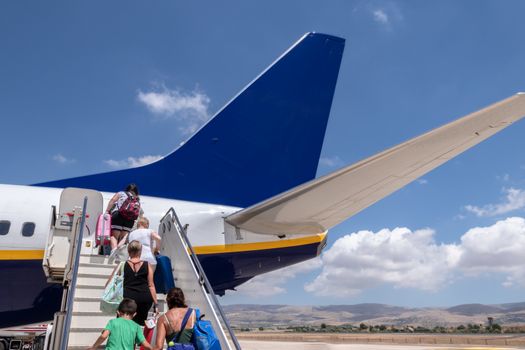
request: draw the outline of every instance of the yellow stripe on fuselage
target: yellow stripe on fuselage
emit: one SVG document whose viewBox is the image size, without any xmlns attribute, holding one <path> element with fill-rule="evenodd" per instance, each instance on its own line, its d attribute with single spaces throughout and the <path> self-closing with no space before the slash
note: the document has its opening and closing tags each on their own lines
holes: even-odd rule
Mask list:
<svg viewBox="0 0 525 350">
<path fill-rule="evenodd" d="M 194 250 L 196 254 L 211 254 L 230 253 L 250 251 L 274 249 L 292 247 L 320 243 L 326 238 L 326 232 L 324 233 L 305 237 L 275 241 L 249 243 L 233 244 L 223 245 L 201 246 L 195 246 Z"/>
<path fill-rule="evenodd" d="M 199 246 L 195 246 L 194 250 L 196 254 L 211 254 L 230 253 L 274 249 L 292 247 L 312 244 L 321 243 L 326 238 L 326 233 L 314 235 L 305 237 L 275 241 L 234 244 L 222 245 Z M 44 256 L 44 250 L 0 250 L 0 260 L 42 260 Z"/>
<path fill-rule="evenodd" d="M 0 260 L 42 260 L 44 256 L 44 250 L 0 250 Z"/>
</svg>

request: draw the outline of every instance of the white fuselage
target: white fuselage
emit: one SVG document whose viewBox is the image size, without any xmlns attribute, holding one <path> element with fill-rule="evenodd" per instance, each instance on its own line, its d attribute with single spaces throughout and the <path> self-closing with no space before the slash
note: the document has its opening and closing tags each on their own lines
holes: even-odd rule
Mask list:
<svg viewBox="0 0 525 350">
<path fill-rule="evenodd" d="M 254 244 L 266 244 L 274 242 L 280 246 L 285 242 L 313 236 L 311 235 L 296 235 L 279 238 L 273 235 L 259 234 L 242 230 L 235 230 L 223 221 L 225 217 L 241 209 L 236 207 L 176 200 L 145 196 L 141 196 L 141 207 L 145 216 L 149 219 L 151 228 L 157 231 L 160 220 L 172 206 L 176 210 L 182 225 L 188 224 L 188 236 L 197 253 L 202 252 L 226 252 L 234 246 L 235 251 L 249 251 L 254 249 Z M 52 206 L 58 206 L 62 189 L 14 185 L 0 185 L 0 222 L 9 222 L 10 226 L 7 234 L 0 235 L 0 259 L 11 251 L 38 251 L 44 249 L 50 230 L 51 219 L 50 215 Z M 34 235 L 26 237 L 21 234 L 23 223 L 35 223 Z M 105 209 L 114 193 L 102 192 Z"/>
<path fill-rule="evenodd" d="M 0 250 L 37 250 L 44 249 L 50 228 L 50 210 L 53 205 L 58 207 L 60 196 L 62 189 L 11 185 L 0 185 L 0 221 L 7 221 L 11 224 L 8 233 L 0 236 Z M 223 217 L 240 209 L 239 208 L 158 198 L 146 196 L 141 196 L 141 206 L 145 215 L 150 221 L 151 228 L 157 229 L 160 220 L 170 207 L 174 208 L 179 215 L 181 222 L 189 225 L 188 233 L 193 245 L 197 246 L 220 245 L 225 245 Z M 35 224 L 35 230 L 33 235 L 29 237 L 22 236 L 21 232 L 23 224 L 28 222 Z M 114 193 L 102 192 L 104 200 L 104 209 Z"/>
</svg>

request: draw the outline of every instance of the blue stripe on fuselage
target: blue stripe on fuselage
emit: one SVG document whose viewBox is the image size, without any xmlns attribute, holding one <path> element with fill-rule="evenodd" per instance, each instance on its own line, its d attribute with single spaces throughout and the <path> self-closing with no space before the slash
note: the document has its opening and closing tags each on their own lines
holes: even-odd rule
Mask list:
<svg viewBox="0 0 525 350">
<path fill-rule="evenodd" d="M 326 242 L 326 238 L 321 242 L 303 245 L 263 250 L 258 250 L 241 252 L 214 254 L 199 254 L 198 256 L 201 263 L 206 272 L 206 274 L 216 293 L 222 295 L 226 289 L 231 289 L 258 275 L 275 270 L 310 259 L 319 255 Z"/>
</svg>

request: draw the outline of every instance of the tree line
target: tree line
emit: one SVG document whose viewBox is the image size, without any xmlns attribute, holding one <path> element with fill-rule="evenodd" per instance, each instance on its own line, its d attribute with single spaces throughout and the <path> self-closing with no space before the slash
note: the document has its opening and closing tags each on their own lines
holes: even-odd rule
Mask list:
<svg viewBox="0 0 525 350">
<path fill-rule="evenodd" d="M 282 327 L 244 327 L 236 328 L 242 332 L 255 331 L 268 331 L 272 330 L 303 333 L 435 333 L 448 334 L 452 333 L 463 334 L 478 334 L 501 333 L 524 333 L 523 327 L 503 327 L 497 323 L 493 323 L 489 325 L 477 324 L 471 324 L 455 326 L 437 326 L 433 327 L 413 326 L 407 325 L 403 326 L 383 325 L 371 325 L 364 323 L 357 325 L 352 324 L 332 325 L 323 323 L 319 325 L 306 325 Z"/>
</svg>

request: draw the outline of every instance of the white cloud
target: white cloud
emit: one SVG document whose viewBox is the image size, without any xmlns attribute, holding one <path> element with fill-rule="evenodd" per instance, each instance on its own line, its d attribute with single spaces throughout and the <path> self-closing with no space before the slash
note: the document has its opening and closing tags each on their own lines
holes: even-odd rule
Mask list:
<svg viewBox="0 0 525 350">
<path fill-rule="evenodd" d="M 317 269 L 321 267 L 321 262 L 319 258 L 310 260 L 265 274 L 257 276 L 237 288 L 237 292 L 252 297 L 269 297 L 280 294 L 285 293 L 286 290 L 283 286 L 285 283 L 299 274 L 308 272 Z"/>
<path fill-rule="evenodd" d="M 180 122 L 179 130 L 186 135 L 194 132 L 210 118 L 208 110 L 210 99 L 206 94 L 197 90 L 190 92 L 185 92 L 178 89 L 172 90 L 162 86 L 160 91 L 144 92 L 138 91 L 137 99 L 145 105 L 152 113 L 165 118 L 174 118 Z"/>
<path fill-rule="evenodd" d="M 68 158 L 59 153 L 53 156 L 52 159 L 58 163 L 63 164 L 72 163 L 76 162 L 76 160 L 71 158 Z"/>
<path fill-rule="evenodd" d="M 352 296 L 358 294 L 364 289 L 375 287 L 384 284 L 389 284 L 401 288 L 415 288 L 425 290 L 434 291 L 446 284 L 450 277 L 450 268 L 456 264 L 460 254 L 457 246 L 453 244 L 436 244 L 433 239 L 434 231 L 427 229 L 418 230 L 413 232 L 406 228 L 395 228 L 394 230 L 384 229 L 376 233 L 369 231 L 360 231 L 340 238 L 322 256 L 323 269 L 320 275 L 313 281 L 305 286 L 305 291 L 324 296 Z"/>
<path fill-rule="evenodd" d="M 342 159 L 339 156 L 335 155 L 337 156 L 325 157 L 320 158 L 319 163 L 324 166 L 333 168 L 334 167 L 340 167 L 344 165 L 344 163 Z"/>
<path fill-rule="evenodd" d="M 513 188 L 503 189 L 506 194 L 503 202 L 496 204 L 488 204 L 482 207 L 471 205 L 465 206 L 465 209 L 479 217 L 484 217 L 500 215 L 508 213 L 515 210 L 521 209 L 525 207 L 525 191 L 518 189 Z"/>
<path fill-rule="evenodd" d="M 389 18 L 385 10 L 381 9 L 377 9 L 373 11 L 374 20 L 377 22 L 384 24 L 388 24 L 389 22 Z"/>
<path fill-rule="evenodd" d="M 430 291 L 436 291 L 450 284 L 458 277 L 470 278 L 480 274 L 505 276 L 504 287 L 519 286 L 525 287 L 525 219 L 520 217 L 512 217 L 497 222 L 492 226 L 472 228 L 465 233 L 457 244 L 437 244 L 434 240 L 434 231 L 427 229 L 412 231 L 407 228 L 384 229 L 377 232 L 361 231 L 347 235 L 339 239 L 321 256 L 322 266 L 321 272 L 312 282 L 305 284 L 305 290 L 314 294 L 322 296 L 348 297 L 356 295 L 366 289 L 388 284 L 397 288 L 411 288 Z"/>
<path fill-rule="evenodd" d="M 371 5 L 368 5 L 367 8 L 372 17 L 375 22 L 379 24 L 385 29 L 389 31 L 393 30 L 393 26 L 403 21 L 403 15 L 400 8 L 395 2 L 385 3 L 379 7 Z"/>
<path fill-rule="evenodd" d="M 115 160 L 111 159 L 107 160 L 104 160 L 104 163 L 110 167 L 115 169 L 130 168 L 137 167 L 149 164 L 155 162 L 163 157 L 159 155 L 147 155 L 140 157 L 128 157 L 127 159 L 119 160 Z"/>
<path fill-rule="evenodd" d="M 525 248 L 525 219 L 520 217 L 512 217 L 496 222 L 493 226 L 472 228 L 463 235 L 461 239 L 461 246 L 462 254 L 458 264 L 458 268 L 468 275 L 474 275 L 490 273 L 501 273 L 507 276 L 503 286 L 521 285 L 525 287 L 525 260 L 524 256 Z"/>
<path fill-rule="evenodd" d="M 423 185 L 424 185 L 428 184 L 428 180 L 421 178 L 416 180 L 418 184 Z"/>
</svg>

